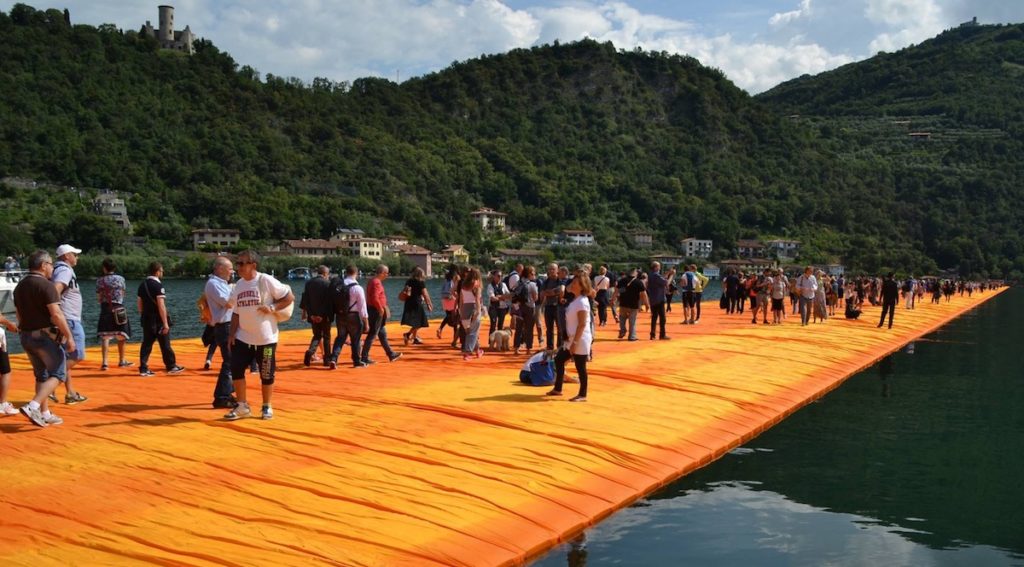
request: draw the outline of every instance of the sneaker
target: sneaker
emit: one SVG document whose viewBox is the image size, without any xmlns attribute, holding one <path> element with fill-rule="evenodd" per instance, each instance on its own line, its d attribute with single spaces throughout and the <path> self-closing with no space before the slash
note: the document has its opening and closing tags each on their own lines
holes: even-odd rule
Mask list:
<svg viewBox="0 0 1024 567">
<path fill-rule="evenodd" d="M 372 365 L 376 363 L 377 362 L 371 359 L 363 359 L 361 362 L 365 365 L 367 366 Z"/>
<path fill-rule="evenodd" d="M 0 404 L 0 415 L 15 415 L 19 413 L 18 409 L 13 406 L 10 402 L 4 402 Z"/>
<path fill-rule="evenodd" d="M 59 400 L 56 394 L 57 393 L 51 393 L 48 397 L 48 399 L 54 403 L 59 403 Z M 881 327 L 881 325 L 878 326 Z"/>
<path fill-rule="evenodd" d="M 352 364 L 353 368 L 364 368 L 368 366 L 369 365 L 362 361 L 360 361 Z"/>
<path fill-rule="evenodd" d="M 141 377 L 152 377 L 156 375 L 154 372 L 148 369 L 143 369 L 145 370 L 140 370 L 139 375 Z"/>
<path fill-rule="evenodd" d="M 658 339 L 661 340 L 671 340 L 671 337 L 667 336 L 662 336 Z"/>
<path fill-rule="evenodd" d="M 78 392 L 74 392 L 73 394 L 67 394 L 65 397 L 65 405 L 72 405 L 84 402 L 88 400 L 88 398 Z"/>
<path fill-rule="evenodd" d="M 48 425 L 60 425 L 64 423 L 64 420 L 55 414 L 51 413 L 49 415 L 43 415 L 44 422 Z"/>
<path fill-rule="evenodd" d="M 232 409 L 238 406 L 238 402 L 233 398 L 219 398 L 213 401 L 212 407 L 216 409 Z"/>
<path fill-rule="evenodd" d="M 27 404 L 20 408 L 20 411 L 34 424 L 41 427 L 45 427 L 48 425 L 45 420 L 42 414 L 38 408 L 33 409 Z"/>
<path fill-rule="evenodd" d="M 303 358 L 303 363 L 305 367 L 309 367 L 312 363 L 313 353 L 309 351 L 306 351 Z"/>
<path fill-rule="evenodd" d="M 569 400 L 571 402 L 586 402 L 587 398 L 584 396 L 579 396 L 579 395 L 574 397 Z"/>
<path fill-rule="evenodd" d="M 100 366 L 101 371 L 105 371 L 108 370 L 108 365 L 105 363 Z"/>
<path fill-rule="evenodd" d="M 210 369 L 212 365 L 212 361 L 210 360 L 206 360 L 204 363 L 204 365 L 203 369 L 206 370 L 210 370 Z"/>
<path fill-rule="evenodd" d="M 179 374 L 185 370 L 185 368 L 179 365 L 175 365 L 175 366 L 167 370 L 168 374 Z"/>
<path fill-rule="evenodd" d="M 414 337 L 412 342 L 416 345 L 420 345 L 424 344 L 422 340 L 418 337 Z"/>
<path fill-rule="evenodd" d="M 545 394 L 548 396 L 562 396 L 562 392 L 560 390 L 556 390 L 552 389 Z"/>
<path fill-rule="evenodd" d="M 126 360 L 124 360 L 119 362 L 118 366 L 122 368 L 132 367 L 135 364 L 131 362 Z"/>
<path fill-rule="evenodd" d="M 261 411 L 261 418 L 264 420 L 269 420 L 273 418 L 273 411 L 271 405 L 263 405 Z"/>
<path fill-rule="evenodd" d="M 337 368 L 337 364 L 336 361 L 332 360 L 331 359 L 328 366 L 330 370 L 334 370 Z"/>
<path fill-rule="evenodd" d="M 393 353 L 389 358 L 389 362 L 394 362 L 401 358 L 402 357 L 402 353 Z"/>
<path fill-rule="evenodd" d="M 248 404 L 240 401 L 239 404 L 229 412 L 223 416 L 225 420 L 236 420 L 249 417 L 251 416 L 251 410 Z"/>
</svg>

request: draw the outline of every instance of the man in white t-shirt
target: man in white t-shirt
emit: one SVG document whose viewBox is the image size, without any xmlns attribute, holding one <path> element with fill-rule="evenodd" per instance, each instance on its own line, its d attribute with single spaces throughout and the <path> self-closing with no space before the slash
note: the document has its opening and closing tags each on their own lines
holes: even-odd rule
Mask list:
<svg viewBox="0 0 1024 567">
<path fill-rule="evenodd" d="M 263 401 L 261 416 L 264 420 L 273 418 L 271 403 L 276 366 L 276 351 L 279 335 L 277 320 L 274 313 L 291 305 L 295 300 L 290 288 L 273 277 L 258 271 L 259 255 L 251 250 L 240 253 L 235 264 L 240 279 L 232 290 L 227 306 L 233 310 L 229 335 L 229 344 L 231 352 L 231 372 L 238 405 L 223 417 L 228 420 L 235 420 L 251 416 L 251 410 L 247 400 L 245 381 L 246 371 L 254 359 L 259 369 Z"/>
</svg>

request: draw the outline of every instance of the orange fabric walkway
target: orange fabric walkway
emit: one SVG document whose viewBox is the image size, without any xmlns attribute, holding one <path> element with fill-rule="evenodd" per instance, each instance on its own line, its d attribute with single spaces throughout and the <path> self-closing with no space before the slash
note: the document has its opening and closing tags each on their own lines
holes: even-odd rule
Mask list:
<svg viewBox="0 0 1024 567">
<path fill-rule="evenodd" d="M 39 429 L 19 415 L 0 419 L 0 563 L 105 565 L 144 562 L 172 565 L 321 564 L 366 565 L 490 565 L 521 563 L 658 487 L 709 462 L 761 432 L 879 358 L 997 294 L 988 292 L 910 311 L 898 307 L 894 330 L 875 329 L 879 309 L 869 307 L 859 323 L 837 319 L 803 328 L 793 315 L 781 327 L 750 325 L 749 315 L 729 317 L 707 303 L 700 326 L 681 326 L 679 310 L 670 315 L 670 341 L 649 342 L 643 316 L 639 342 L 618 342 L 611 326 L 600 330 L 591 371 L 589 403 L 567 403 L 577 386 L 567 385 L 565 399 L 545 398 L 546 389 L 521 386 L 516 379 L 523 357 L 497 353 L 466 363 L 429 329 L 425 346 L 403 348 L 404 359 L 363 369 L 302 368 L 307 331 L 283 334 L 273 420 L 223 421 L 210 404 L 215 373 L 201 371 L 203 351 L 198 339 L 176 341 L 179 360 L 190 369 L 182 375 L 142 379 L 130 371 L 99 372 L 98 350 L 75 373 L 78 388 L 91 398 L 84 405 L 54 407 L 66 424 Z M 28 398 L 32 380 L 24 356 L 16 356 L 11 399 L 18 405 Z M 258 409 L 258 380 L 249 379 L 250 398 Z M 401 344 L 398 326 L 388 330 Z"/>
</svg>

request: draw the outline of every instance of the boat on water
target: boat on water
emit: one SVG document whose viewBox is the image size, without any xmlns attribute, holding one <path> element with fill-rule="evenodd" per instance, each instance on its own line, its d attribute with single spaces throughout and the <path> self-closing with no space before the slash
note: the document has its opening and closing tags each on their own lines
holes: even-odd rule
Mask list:
<svg viewBox="0 0 1024 567">
<path fill-rule="evenodd" d="M 311 279 L 312 275 L 312 270 L 307 267 L 294 267 L 296 268 L 289 269 L 287 273 L 287 280 L 307 280 Z"/>
<path fill-rule="evenodd" d="M 16 312 L 13 300 L 13 291 L 17 284 L 27 272 L 24 270 L 19 269 L 17 270 L 5 270 L 0 277 L 0 311 L 5 315 L 12 315 Z"/>
</svg>

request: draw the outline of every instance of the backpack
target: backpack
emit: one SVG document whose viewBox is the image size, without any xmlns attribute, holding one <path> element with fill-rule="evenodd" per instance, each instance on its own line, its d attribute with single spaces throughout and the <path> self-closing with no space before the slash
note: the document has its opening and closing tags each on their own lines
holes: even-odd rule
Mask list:
<svg viewBox="0 0 1024 567">
<path fill-rule="evenodd" d="M 685 272 L 684 275 L 686 282 L 684 289 L 685 291 L 692 292 L 694 289 L 694 280 L 695 278 L 693 272 Z"/>
<path fill-rule="evenodd" d="M 527 304 L 529 301 L 530 296 L 529 289 L 529 280 L 521 280 L 515 291 L 513 292 L 512 303 Z"/>
<path fill-rule="evenodd" d="M 199 318 L 202 323 L 209 325 L 212 321 L 212 313 L 207 299 L 205 293 L 202 293 L 199 297 L 196 303 L 199 310 Z"/>
<path fill-rule="evenodd" d="M 347 315 L 351 307 L 350 290 L 356 283 L 345 284 L 342 277 L 336 277 L 331 281 L 330 292 L 335 313 Z"/>
<path fill-rule="evenodd" d="M 530 364 L 529 378 L 529 382 L 524 381 L 521 375 L 521 381 L 532 386 L 547 386 L 552 385 L 555 381 L 554 362 L 546 358 L 544 360 Z"/>
</svg>

